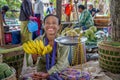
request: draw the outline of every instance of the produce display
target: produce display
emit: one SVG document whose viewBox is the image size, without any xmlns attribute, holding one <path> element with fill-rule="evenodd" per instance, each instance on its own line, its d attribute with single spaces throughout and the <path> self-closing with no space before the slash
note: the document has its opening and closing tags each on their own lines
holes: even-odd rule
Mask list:
<svg viewBox="0 0 120 80">
<path fill-rule="evenodd" d="M 96 37 L 95 32 L 96 34 L 97 28 L 93 26 L 91 27 L 85 31 L 83 35 L 87 37 L 88 39 L 88 41 L 96 41 Z"/>
<path fill-rule="evenodd" d="M 13 74 L 13 70 L 6 64 L 4 63 L 0 63 L 0 80 L 1 80 L 10 76 Z"/>
<path fill-rule="evenodd" d="M 61 36 L 84 36 L 88 38 L 88 41 L 96 41 L 97 39 L 95 34 L 97 30 L 98 29 L 94 26 L 91 27 L 83 32 L 82 32 L 81 28 L 73 28 L 75 29 L 70 28 L 66 28 L 61 32 Z"/>
<path fill-rule="evenodd" d="M 23 44 L 23 50 L 28 54 L 35 54 L 44 55 L 51 52 L 52 51 L 52 47 L 49 45 L 45 46 L 43 42 L 40 40 L 31 41 L 33 40 L 29 41 Z"/>
<path fill-rule="evenodd" d="M 70 28 L 65 28 L 61 33 L 62 36 L 76 36 L 78 34 L 73 28 L 73 30 Z"/>
<path fill-rule="evenodd" d="M 73 28 L 75 29 L 70 28 L 66 28 L 61 32 L 61 36 L 79 36 L 81 33 L 82 35 L 81 30 L 80 28 Z"/>
</svg>

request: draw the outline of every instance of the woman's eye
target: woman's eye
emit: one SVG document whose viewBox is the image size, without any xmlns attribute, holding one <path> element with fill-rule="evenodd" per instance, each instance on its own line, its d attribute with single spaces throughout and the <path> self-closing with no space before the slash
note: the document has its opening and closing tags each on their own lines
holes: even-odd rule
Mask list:
<svg viewBox="0 0 120 80">
<path fill-rule="evenodd" d="M 45 24 L 49 25 L 51 23 L 47 22 Z"/>
</svg>

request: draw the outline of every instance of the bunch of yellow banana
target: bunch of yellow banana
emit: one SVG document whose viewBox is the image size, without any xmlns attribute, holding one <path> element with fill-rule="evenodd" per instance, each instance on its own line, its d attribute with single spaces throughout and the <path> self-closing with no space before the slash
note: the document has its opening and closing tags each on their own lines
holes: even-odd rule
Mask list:
<svg viewBox="0 0 120 80">
<path fill-rule="evenodd" d="M 36 41 L 31 40 L 23 44 L 23 49 L 26 53 L 31 54 L 35 54 L 44 55 L 51 52 L 52 51 L 52 47 L 50 45 L 44 46 L 44 43 L 40 40 L 34 40 Z"/>
<path fill-rule="evenodd" d="M 62 36 L 77 36 L 81 35 L 81 28 L 74 28 L 76 29 L 70 28 L 65 28 L 61 33 Z"/>
</svg>

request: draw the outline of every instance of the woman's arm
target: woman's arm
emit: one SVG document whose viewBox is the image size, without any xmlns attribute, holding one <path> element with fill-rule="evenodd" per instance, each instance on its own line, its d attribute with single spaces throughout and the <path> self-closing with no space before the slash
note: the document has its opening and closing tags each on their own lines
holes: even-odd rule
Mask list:
<svg viewBox="0 0 120 80">
<path fill-rule="evenodd" d="M 57 56 L 57 61 L 56 64 L 47 72 L 50 74 L 54 73 L 59 72 L 69 66 L 68 58 L 68 54 L 69 48 L 70 47 L 61 45 L 58 47 L 58 52 L 57 54 L 58 58 Z"/>
</svg>

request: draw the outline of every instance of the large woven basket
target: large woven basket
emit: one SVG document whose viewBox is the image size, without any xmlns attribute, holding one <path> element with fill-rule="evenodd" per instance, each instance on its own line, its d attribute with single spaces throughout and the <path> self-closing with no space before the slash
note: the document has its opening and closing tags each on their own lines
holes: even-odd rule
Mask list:
<svg viewBox="0 0 120 80">
<path fill-rule="evenodd" d="M 19 51 L 15 51 L 3 54 L 3 62 L 8 64 L 10 66 L 14 67 L 16 71 L 16 75 L 18 78 L 20 74 L 22 69 L 23 64 L 24 52 L 21 50 L 17 50 Z M 7 49 L 17 47 L 21 45 L 10 45 L 8 46 L 2 46 L 3 49 Z"/>
<path fill-rule="evenodd" d="M 103 42 L 105 41 L 98 43 L 99 52 L 100 56 L 99 59 L 100 67 L 101 67 L 105 70 L 109 71 L 113 73 L 120 73 L 120 47 L 116 46 L 109 45 L 110 43 L 114 43 L 112 42 Z"/>
<path fill-rule="evenodd" d="M 94 18 L 94 22 L 96 26 L 108 26 L 109 22 L 110 22 L 110 18 L 107 16 L 97 16 Z"/>
<path fill-rule="evenodd" d="M 0 54 L 0 63 L 2 63 L 2 54 Z"/>
</svg>

